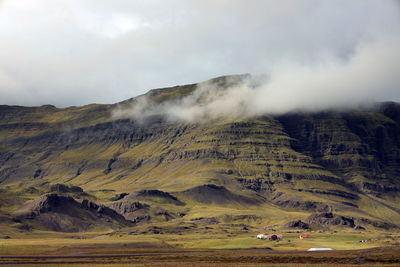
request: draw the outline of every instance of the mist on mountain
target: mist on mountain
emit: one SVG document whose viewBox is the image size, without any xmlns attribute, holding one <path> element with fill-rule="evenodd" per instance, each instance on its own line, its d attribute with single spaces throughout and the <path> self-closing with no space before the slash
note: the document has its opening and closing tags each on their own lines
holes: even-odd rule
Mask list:
<svg viewBox="0 0 400 267">
<path fill-rule="evenodd" d="M 137 97 L 131 105 L 118 109 L 114 113 L 114 118 L 127 117 L 138 119 L 155 115 L 167 116 L 169 120 L 193 122 L 225 116 L 236 118 L 245 118 L 267 114 L 281 114 L 292 111 L 319 111 L 325 109 L 343 109 L 385 100 L 393 100 L 399 97 L 400 71 L 400 55 L 397 51 L 400 46 L 400 38 L 386 37 L 371 43 L 360 44 L 349 59 L 343 59 L 331 57 L 313 66 L 289 63 L 278 66 L 267 75 L 243 75 L 238 81 L 236 76 L 232 76 L 235 81 L 229 81 L 222 87 L 217 83 L 210 81 L 198 84 L 192 93 L 182 98 L 155 103 L 150 100 L 148 94 Z"/>
</svg>

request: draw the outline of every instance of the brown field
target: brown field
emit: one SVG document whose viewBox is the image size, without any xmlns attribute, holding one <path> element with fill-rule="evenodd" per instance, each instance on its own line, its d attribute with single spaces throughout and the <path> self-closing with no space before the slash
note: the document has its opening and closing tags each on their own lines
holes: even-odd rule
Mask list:
<svg viewBox="0 0 400 267">
<path fill-rule="evenodd" d="M 336 265 L 345 266 L 356 266 L 360 265 L 369 266 L 400 266 L 400 247 L 374 248 L 358 250 L 338 250 L 323 252 L 285 251 L 273 251 L 269 249 L 183 249 L 161 248 L 141 248 L 134 245 L 116 244 L 107 246 L 66 246 L 54 251 L 44 251 L 37 255 L 16 255 L 11 253 L 7 255 L 1 254 L 0 259 L 0 265 L 5 266 L 50 266 L 144 266 L 299 266 L 332 266 Z"/>
<path fill-rule="evenodd" d="M 183 235 L 171 234 L 155 234 L 129 235 L 121 233 L 92 232 L 82 233 L 53 233 L 36 231 L 29 233 L 14 233 L 12 238 L 0 239 L 0 266 L 147 266 L 332 266 L 336 265 L 343 266 L 400 266 L 400 237 L 398 233 L 344 232 L 312 232 L 312 238 L 300 240 L 297 233 L 284 233 L 285 238 L 281 241 L 258 240 L 252 233 L 229 236 L 216 233 L 195 233 Z M 334 251 L 316 252 L 306 252 L 310 247 L 332 247 Z M 369 239 L 368 243 L 360 243 L 364 239 Z"/>
</svg>

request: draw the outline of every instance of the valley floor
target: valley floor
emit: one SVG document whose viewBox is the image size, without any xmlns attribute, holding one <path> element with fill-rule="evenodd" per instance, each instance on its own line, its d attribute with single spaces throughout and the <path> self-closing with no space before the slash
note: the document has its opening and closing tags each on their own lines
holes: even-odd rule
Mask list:
<svg viewBox="0 0 400 267">
<path fill-rule="evenodd" d="M 349 250 L 322 252 L 277 251 L 258 249 L 211 250 L 167 249 L 128 249 L 124 246 L 112 246 L 114 253 L 110 252 L 110 247 L 98 247 L 91 249 L 85 247 L 83 253 L 81 248 L 76 250 L 67 248 L 59 250 L 54 254 L 49 255 L 9 256 L 0 256 L 0 265 L 39 266 L 84 266 L 88 265 L 93 266 L 294 266 L 353 266 L 357 265 L 376 266 L 399 266 L 400 262 L 400 247 L 366 249 L 362 250 Z"/>
<path fill-rule="evenodd" d="M 297 233 L 287 233 L 282 241 L 257 240 L 252 234 L 244 234 L 228 237 L 221 235 L 205 235 L 193 234 L 183 235 L 161 234 L 131 235 L 103 233 L 65 234 L 54 235 L 44 232 L 37 232 L 25 237 L 21 236 L 0 240 L 0 265 L 11 266 L 17 264 L 21 266 L 83 266 L 87 265 L 94 266 L 187 266 L 298 266 L 331 266 L 335 265 L 346 266 L 360 265 L 395 266 L 400 266 L 400 236 L 396 234 L 337 233 L 333 232 L 317 233 L 312 233 L 312 238 L 300 240 Z M 318 252 L 306 252 L 309 247 L 332 247 L 334 251 Z M 367 237 L 369 242 L 361 243 Z"/>
</svg>

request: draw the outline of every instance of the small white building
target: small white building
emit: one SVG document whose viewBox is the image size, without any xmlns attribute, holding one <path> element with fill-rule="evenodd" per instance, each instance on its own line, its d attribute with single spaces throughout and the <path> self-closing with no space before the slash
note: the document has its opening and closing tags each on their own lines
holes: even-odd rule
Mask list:
<svg viewBox="0 0 400 267">
<path fill-rule="evenodd" d="M 330 251 L 334 249 L 331 248 L 312 248 L 308 249 L 308 251 Z"/>
<path fill-rule="evenodd" d="M 258 234 L 257 237 L 257 239 L 267 239 L 268 237 L 268 235 L 266 234 Z"/>
</svg>

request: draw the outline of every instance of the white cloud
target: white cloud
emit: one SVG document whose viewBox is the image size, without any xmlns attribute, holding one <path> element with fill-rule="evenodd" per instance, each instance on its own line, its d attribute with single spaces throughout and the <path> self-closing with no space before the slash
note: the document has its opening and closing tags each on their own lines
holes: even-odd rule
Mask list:
<svg viewBox="0 0 400 267">
<path fill-rule="evenodd" d="M 211 119 L 223 116 L 240 118 L 268 114 L 279 114 L 295 110 L 308 111 L 314 111 L 324 109 L 341 109 L 369 103 L 387 98 L 395 98 L 399 96 L 400 74 L 400 54 L 398 50 L 400 46 L 400 38 L 387 37 L 375 42 L 359 45 L 348 60 L 333 58 L 327 59 L 319 64 L 310 66 L 297 64 L 282 65 L 277 67 L 267 76 L 268 78 L 254 86 L 251 78 L 227 88 L 216 87 L 214 83 L 200 83 L 194 93 L 180 100 L 169 101 L 156 105 L 143 96 L 139 98 L 130 107 L 116 110 L 114 114 L 115 118 L 126 117 L 141 119 L 153 115 L 166 115 L 170 120 L 191 121 L 199 121 Z"/>
<path fill-rule="evenodd" d="M 378 43 L 385 47 L 385 40 L 398 38 L 400 34 L 400 24 L 398 2 L 370 0 L 339 1 L 309 0 L 285 1 L 237 0 L 221 1 L 170 0 L 122 1 L 88 0 L 82 1 L 60 0 L 49 1 L 41 0 L 3 0 L 0 4 L 0 93 L 2 104 L 37 105 L 51 103 L 60 106 L 77 105 L 95 102 L 105 103 L 116 102 L 138 95 L 152 88 L 191 83 L 226 74 L 239 73 L 276 73 L 277 78 L 287 74 L 292 80 L 301 79 L 290 75 L 290 67 L 308 76 L 308 71 L 324 72 L 318 68 L 328 69 L 329 64 L 348 66 L 362 47 Z M 400 99 L 397 93 L 386 91 L 372 94 L 364 92 L 369 98 Z M 379 71 L 365 65 L 363 72 Z M 398 55 L 398 48 L 393 48 L 391 54 Z M 305 89 L 296 88 L 293 94 Z M 380 68 L 384 69 L 385 65 L 381 63 Z"/>
</svg>

